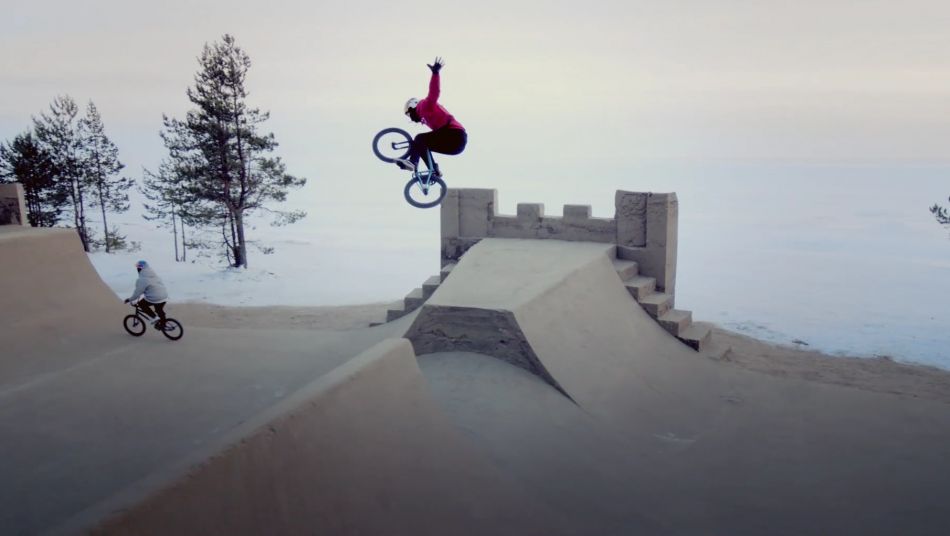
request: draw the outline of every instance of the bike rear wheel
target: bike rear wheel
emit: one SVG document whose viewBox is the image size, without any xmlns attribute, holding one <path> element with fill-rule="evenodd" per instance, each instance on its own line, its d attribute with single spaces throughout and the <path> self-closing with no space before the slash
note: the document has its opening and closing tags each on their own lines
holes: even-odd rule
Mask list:
<svg viewBox="0 0 950 536">
<path fill-rule="evenodd" d="M 137 315 L 127 315 L 122 322 L 125 329 L 129 334 L 137 337 L 143 335 L 146 330 L 146 323 Z"/>
<path fill-rule="evenodd" d="M 183 327 L 178 321 L 172 318 L 166 318 L 162 332 L 164 336 L 171 340 L 179 340 L 183 335 Z"/>
<path fill-rule="evenodd" d="M 398 128 L 386 128 L 375 135 L 373 142 L 373 150 L 375 155 L 380 159 L 388 163 L 393 163 L 399 159 L 404 159 L 408 157 L 410 151 L 413 137 L 407 132 Z"/>
<path fill-rule="evenodd" d="M 444 181 L 440 178 L 431 178 L 427 184 L 415 177 L 407 183 L 404 190 L 404 196 L 407 202 L 411 205 L 418 208 L 431 208 L 439 205 L 444 198 L 447 192 L 447 187 Z"/>
</svg>

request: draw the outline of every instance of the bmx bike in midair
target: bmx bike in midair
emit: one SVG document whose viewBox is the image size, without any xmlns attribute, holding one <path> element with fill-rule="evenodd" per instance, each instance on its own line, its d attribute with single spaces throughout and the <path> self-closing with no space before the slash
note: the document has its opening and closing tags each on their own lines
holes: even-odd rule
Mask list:
<svg viewBox="0 0 950 536">
<path fill-rule="evenodd" d="M 426 161 L 427 169 L 421 170 L 417 167 L 404 189 L 404 197 L 409 204 L 418 208 L 431 208 L 439 205 L 447 193 L 447 187 L 434 163 L 431 151 L 426 151 Z M 378 158 L 387 163 L 393 163 L 397 160 L 407 158 L 410 152 L 412 144 L 412 136 L 404 130 L 397 128 L 386 128 L 375 135 L 373 142 L 373 151 Z"/>
</svg>

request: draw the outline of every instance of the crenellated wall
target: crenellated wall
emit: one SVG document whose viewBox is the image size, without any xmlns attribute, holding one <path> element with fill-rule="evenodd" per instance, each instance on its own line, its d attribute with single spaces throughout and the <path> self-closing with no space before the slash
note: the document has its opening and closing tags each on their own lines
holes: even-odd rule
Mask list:
<svg viewBox="0 0 950 536">
<path fill-rule="evenodd" d="M 10 183 L 6 184 L 0 184 L 0 225 L 16 225 L 25 226 L 29 225 L 24 199 L 25 199 L 22 185 L 18 183 Z"/>
<path fill-rule="evenodd" d="M 636 261 L 639 265 L 641 273 L 656 278 L 658 290 L 673 294 L 675 287 L 678 205 L 675 193 L 649 193 L 617 191 L 615 197 L 615 214 L 613 218 L 592 218 L 590 205 L 565 205 L 561 216 L 544 215 L 544 204 L 532 203 L 517 204 L 517 215 L 503 215 L 497 213 L 497 191 L 493 189 L 449 189 L 441 205 L 442 265 L 455 262 L 472 246 L 483 238 L 552 239 L 616 244 L 617 258 Z"/>
</svg>

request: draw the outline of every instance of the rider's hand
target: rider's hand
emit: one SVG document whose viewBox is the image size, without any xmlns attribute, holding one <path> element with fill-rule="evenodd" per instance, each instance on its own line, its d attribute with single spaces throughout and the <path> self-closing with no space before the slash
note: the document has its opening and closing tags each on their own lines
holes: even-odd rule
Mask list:
<svg viewBox="0 0 950 536">
<path fill-rule="evenodd" d="M 434 63 L 435 64 L 427 64 L 433 74 L 437 74 L 445 64 L 441 58 L 442 57 L 436 57 Z"/>
<path fill-rule="evenodd" d="M 126 304 L 130 303 L 130 301 L 127 297 L 124 301 L 125 305 Z"/>
</svg>

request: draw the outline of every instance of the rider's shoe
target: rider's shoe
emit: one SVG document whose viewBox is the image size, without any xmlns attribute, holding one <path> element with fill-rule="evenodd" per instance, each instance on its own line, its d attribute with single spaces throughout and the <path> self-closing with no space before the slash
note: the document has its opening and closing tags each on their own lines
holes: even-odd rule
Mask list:
<svg viewBox="0 0 950 536">
<path fill-rule="evenodd" d="M 404 170 L 415 171 L 415 166 L 407 159 L 396 159 L 395 162 L 397 166 Z"/>
</svg>

